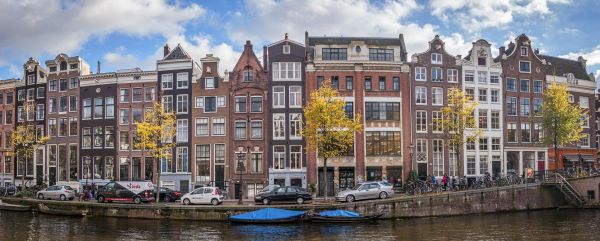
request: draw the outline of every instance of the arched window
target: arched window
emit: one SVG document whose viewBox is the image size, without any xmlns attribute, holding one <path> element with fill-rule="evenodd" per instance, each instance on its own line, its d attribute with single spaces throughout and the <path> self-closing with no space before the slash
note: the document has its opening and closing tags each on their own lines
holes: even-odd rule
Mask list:
<svg viewBox="0 0 600 241">
<path fill-rule="evenodd" d="M 248 66 L 249 67 L 246 67 L 243 71 L 244 80 L 245 82 L 249 82 L 253 81 L 253 72 L 252 68 Z"/>
<path fill-rule="evenodd" d="M 66 70 L 67 70 L 67 63 L 66 61 L 62 61 L 60 64 L 60 69 L 61 71 Z"/>
</svg>

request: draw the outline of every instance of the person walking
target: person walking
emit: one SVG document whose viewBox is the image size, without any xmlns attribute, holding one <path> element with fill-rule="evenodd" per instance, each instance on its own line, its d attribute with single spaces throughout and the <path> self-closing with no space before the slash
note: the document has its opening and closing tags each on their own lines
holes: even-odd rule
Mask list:
<svg viewBox="0 0 600 241">
<path fill-rule="evenodd" d="M 448 177 L 446 173 L 445 172 L 442 178 L 442 182 L 444 192 L 445 191 L 447 190 Z"/>
</svg>

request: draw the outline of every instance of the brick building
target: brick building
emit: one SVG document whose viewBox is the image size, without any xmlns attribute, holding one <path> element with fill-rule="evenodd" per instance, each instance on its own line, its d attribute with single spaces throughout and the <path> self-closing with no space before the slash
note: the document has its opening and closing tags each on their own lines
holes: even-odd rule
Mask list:
<svg viewBox="0 0 600 241">
<path fill-rule="evenodd" d="M 410 105 L 410 110 L 403 119 L 409 121 L 412 132 L 409 146 L 411 150 L 410 154 L 412 161 L 409 170 L 416 171 L 419 178 L 424 180 L 428 175 L 441 176 L 446 173 L 451 176 L 457 175 L 456 164 L 457 157 L 455 153 L 448 149 L 444 140 L 446 137 L 441 126 L 434 124 L 434 120 L 442 117 L 441 108 L 447 104 L 447 98 L 448 90 L 453 87 L 460 88 L 462 80 L 462 69 L 457 63 L 460 56 L 456 57 L 446 52 L 444 42 L 436 35 L 434 39 L 429 42 L 429 47 L 425 52 L 413 54 L 411 62 L 410 90 L 410 98 L 404 98 Z"/>
<path fill-rule="evenodd" d="M 402 157 L 409 152 L 402 143 L 403 119 L 402 97 L 405 92 L 401 92 L 401 83 L 408 81 L 409 69 L 406 63 L 406 50 L 402 34 L 395 38 L 341 37 L 309 37 L 307 32 L 305 36 L 306 56 L 306 97 L 320 86 L 325 79 L 329 79 L 334 88 L 338 90 L 346 102 L 346 111 L 349 116 L 361 115 L 364 131 L 355 133 L 354 148 L 344 157 L 328 159 L 327 180 L 329 196 L 336 190 L 354 187 L 355 183 L 367 180 L 396 180 L 402 177 L 402 171 L 407 169 L 407 158 Z M 321 181 L 323 173 L 323 161 L 313 152 L 307 155 L 307 178 L 310 183 L 318 183 L 321 196 L 326 182 Z M 307 104 L 311 100 L 307 98 Z"/>
<path fill-rule="evenodd" d="M 11 142 L 11 135 L 13 131 L 15 94 L 15 85 L 18 80 L 12 79 L 0 81 L 0 185 L 7 186 L 15 183 L 13 173 L 15 169 L 15 165 L 13 157 L 9 152 L 13 148 Z"/>
</svg>

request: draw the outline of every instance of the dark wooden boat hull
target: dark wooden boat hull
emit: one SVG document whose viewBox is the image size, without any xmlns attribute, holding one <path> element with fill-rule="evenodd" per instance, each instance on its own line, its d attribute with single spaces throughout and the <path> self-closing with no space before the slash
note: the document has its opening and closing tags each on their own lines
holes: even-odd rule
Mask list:
<svg viewBox="0 0 600 241">
<path fill-rule="evenodd" d="M 309 218 L 311 222 L 324 223 L 349 223 L 364 222 L 375 221 L 385 214 L 382 214 L 384 213 L 372 215 L 359 217 L 355 218 L 349 217 L 325 217 L 316 215 L 312 216 L 309 217 Z"/>
<path fill-rule="evenodd" d="M 87 210 L 64 210 L 52 209 L 45 207 L 40 207 L 38 211 L 44 214 L 55 215 L 68 216 L 83 217 L 87 215 Z"/>
<path fill-rule="evenodd" d="M 6 204 L 0 204 L 0 210 L 8 211 L 25 212 L 32 210 L 29 208 L 31 207 L 18 205 Z"/>
</svg>

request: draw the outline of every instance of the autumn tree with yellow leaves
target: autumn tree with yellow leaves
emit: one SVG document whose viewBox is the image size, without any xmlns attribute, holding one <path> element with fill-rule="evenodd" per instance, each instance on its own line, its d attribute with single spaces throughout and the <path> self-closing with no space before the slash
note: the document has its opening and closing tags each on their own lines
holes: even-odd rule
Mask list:
<svg viewBox="0 0 600 241">
<path fill-rule="evenodd" d="M 480 131 L 476 123 L 476 119 L 474 115 L 476 109 L 479 103 L 473 100 L 473 97 L 467 95 L 463 90 L 456 87 L 453 87 L 448 90 L 447 98 L 448 100 L 447 105 L 441 108 L 443 118 L 439 119 L 434 119 L 433 122 L 436 125 L 441 126 L 443 132 L 446 137 L 446 145 L 449 149 L 454 150 L 457 156 L 456 167 L 459 176 L 464 175 L 461 167 L 462 161 L 461 155 L 465 142 L 474 142 L 480 134 Z"/>
<path fill-rule="evenodd" d="M 581 139 L 583 129 L 582 120 L 586 112 L 579 105 L 569 103 L 568 96 L 568 88 L 566 83 L 558 83 L 554 80 L 548 87 L 544 94 L 544 101 L 541 108 L 542 110 L 542 125 L 546 133 L 543 139 L 543 143 L 554 146 L 555 158 L 558 158 L 558 150 L 559 146 L 566 146 Z M 556 159 L 558 165 L 558 159 Z"/>
<path fill-rule="evenodd" d="M 137 134 L 137 139 L 134 143 L 134 146 L 138 149 L 143 149 L 147 154 L 153 158 L 154 173 L 156 176 L 156 202 L 159 202 L 160 192 L 160 169 L 158 162 L 164 158 L 171 158 L 172 149 L 175 145 L 175 141 L 176 129 L 175 130 L 176 116 L 171 112 L 165 111 L 163 105 L 158 102 L 155 102 L 153 108 L 146 111 L 143 122 L 136 122 Z"/>
<path fill-rule="evenodd" d="M 27 118 L 30 117 L 35 117 L 35 109 L 36 103 L 33 101 L 25 101 L 23 105 L 23 111 L 17 114 L 17 121 L 15 130 L 11 134 L 11 138 L 13 146 L 12 153 L 16 160 L 16 164 L 22 169 L 22 180 L 21 182 L 22 188 L 26 188 L 25 182 L 27 161 L 33 159 L 34 153 L 39 147 L 45 145 L 50 138 L 43 133 L 36 130 L 36 123 L 32 120 L 35 118 Z"/>
<path fill-rule="evenodd" d="M 318 89 L 310 94 L 310 103 L 304 108 L 305 126 L 302 135 L 306 138 L 307 144 L 307 148 L 317 152 L 318 156 L 323 159 L 324 194 L 327 199 L 327 160 L 331 158 L 341 156 L 346 153 L 352 148 L 354 141 L 354 133 L 362 130 L 359 115 L 355 115 L 354 119 L 349 118 L 344 111 L 345 103 L 339 94 L 339 92 L 331 87 L 331 82 L 326 79 Z"/>
</svg>

